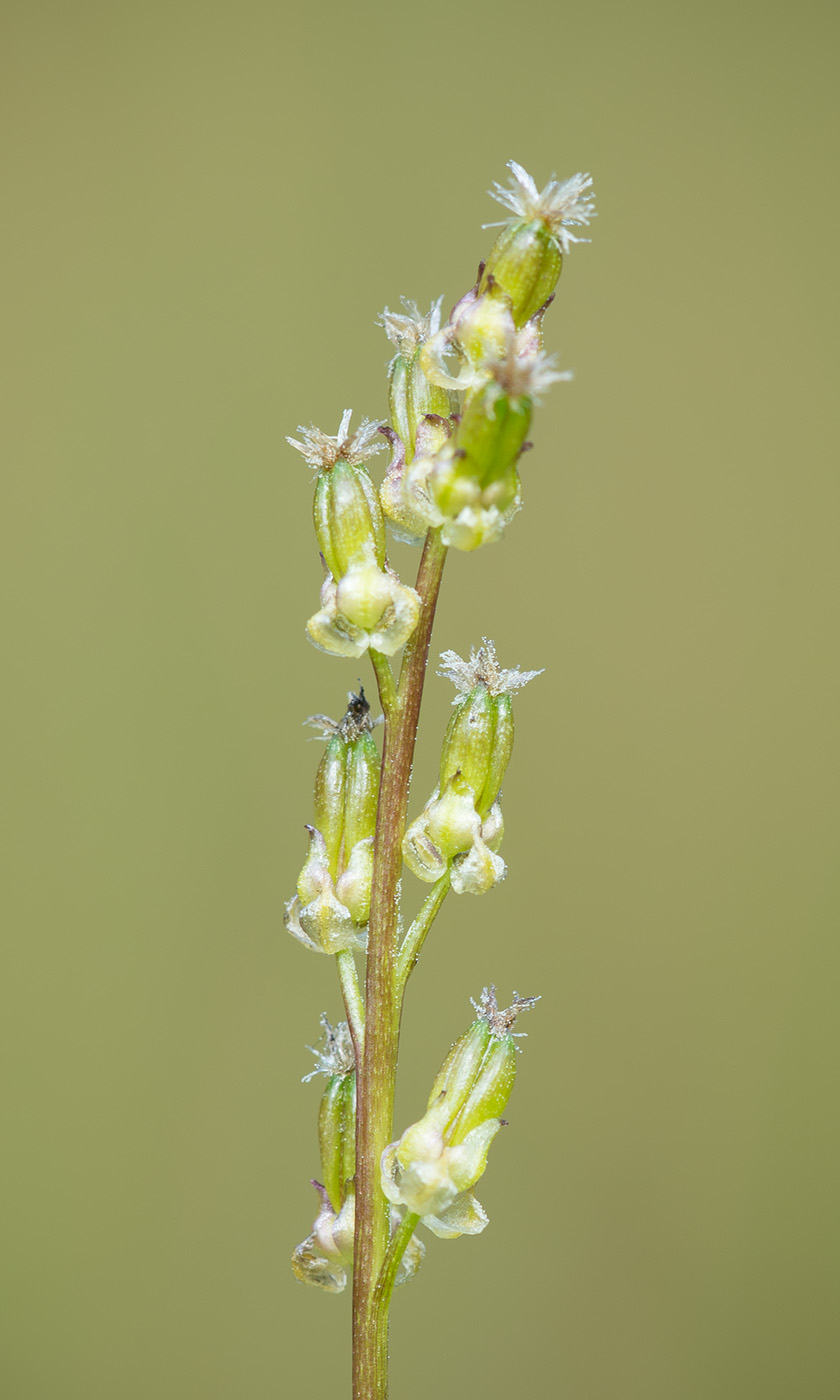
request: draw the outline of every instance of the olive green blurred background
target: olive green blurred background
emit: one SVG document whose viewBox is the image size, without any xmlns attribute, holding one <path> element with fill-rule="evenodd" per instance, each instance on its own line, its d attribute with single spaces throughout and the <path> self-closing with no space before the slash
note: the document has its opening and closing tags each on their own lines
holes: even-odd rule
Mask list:
<svg viewBox="0 0 840 1400">
<path fill-rule="evenodd" d="M 339 712 L 360 668 L 314 652 L 302 633 L 319 587 L 307 472 L 283 435 L 312 420 L 334 433 L 343 407 L 382 415 L 388 346 L 374 319 L 385 304 L 465 291 L 499 213 L 485 192 L 514 156 L 539 180 L 591 168 L 601 209 L 590 246 L 573 249 L 547 327 L 549 345 L 578 376 L 551 391 L 525 465 L 526 508 L 500 546 L 451 559 L 433 651 L 495 637 L 503 662 L 547 670 L 519 699 L 517 749 L 505 788 L 507 883 L 483 899 L 450 899 L 410 989 L 398 1121 L 408 1123 L 483 982 L 544 996 L 528 1024 L 517 1088 L 479 1193 L 492 1219 L 481 1238 L 430 1243 L 422 1274 L 394 1301 L 394 1397 L 552 1395 L 568 1400 L 828 1400 L 840 1393 L 837 1167 L 838 493 L 832 416 L 837 375 L 836 12 L 827 4 L 447 5 L 207 3 L 5 3 L 2 8 L 4 398 L 5 754 L 5 1097 L 2 1394 L 10 1400 L 240 1400 L 347 1394 L 348 1301 L 301 1288 L 287 1262 L 315 1215 L 317 1084 L 301 1086 L 320 1011 L 339 1012 L 332 967 L 288 939 L 280 917 L 301 863 L 318 751 L 299 722 L 312 711 Z M 452 690 L 431 679 L 412 808 L 425 801 Z"/>
</svg>

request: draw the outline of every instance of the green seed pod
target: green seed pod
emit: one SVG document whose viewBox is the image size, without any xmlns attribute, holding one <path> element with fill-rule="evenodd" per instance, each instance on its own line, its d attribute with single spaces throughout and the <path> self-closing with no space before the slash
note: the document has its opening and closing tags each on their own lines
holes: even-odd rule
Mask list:
<svg viewBox="0 0 840 1400">
<path fill-rule="evenodd" d="M 477 813 L 483 820 L 497 798 L 512 752 L 514 734 L 512 701 L 509 694 L 492 695 L 484 684 L 479 684 L 468 693 L 457 707 L 449 722 L 442 750 L 440 776 L 441 792 L 459 772 L 472 789 Z"/>
<path fill-rule="evenodd" d="M 442 1093 L 446 1092 L 446 1105 L 449 1112 L 450 1121 L 461 1111 L 483 1062 L 491 1029 L 485 1019 L 477 1019 L 453 1045 L 433 1084 L 427 1107 L 431 1108 Z"/>
<path fill-rule="evenodd" d="M 352 1039 L 346 1022 L 339 1022 L 334 1029 L 325 1015 L 320 1019 L 326 1036 L 323 1048 L 309 1047 L 316 1056 L 316 1066 L 305 1079 L 324 1073 L 326 1082 L 319 1109 L 319 1137 L 322 1183 L 333 1211 L 338 1214 L 348 1195 L 348 1182 L 352 1181 L 355 1171 L 355 1126 L 356 1080 Z"/>
<path fill-rule="evenodd" d="M 464 454 L 457 469 L 459 475 L 474 475 L 483 490 L 498 482 L 503 485 L 502 498 L 493 500 L 502 509 L 509 505 L 515 493 L 515 467 L 530 429 L 532 416 L 532 401 L 523 396 L 514 399 L 491 387 L 470 397 L 455 437 L 456 448 Z"/>
<path fill-rule="evenodd" d="M 348 742 L 339 732 L 330 736 L 316 776 L 314 798 L 314 824 L 323 837 L 326 844 L 330 874 L 335 878 L 344 834 L 347 756 Z"/>
<path fill-rule="evenodd" d="M 486 816 L 499 794 L 512 752 L 514 737 L 514 726 L 512 696 L 508 693 L 504 692 L 493 698 L 495 723 L 493 739 L 484 787 L 477 795 L 477 809 L 482 819 Z"/>
<path fill-rule="evenodd" d="M 340 459 L 329 469 L 323 469 L 317 478 L 313 510 L 314 524 L 320 550 L 333 577 L 338 580 L 343 577 L 351 565 L 374 561 L 381 569 L 385 559 L 385 543 L 384 524 L 376 490 L 364 466 Z"/>
<path fill-rule="evenodd" d="M 455 410 L 456 401 L 445 388 L 431 384 L 424 373 L 421 364 L 422 345 L 418 345 L 411 355 L 397 354 L 391 364 L 389 399 L 391 425 L 405 446 L 405 463 L 411 462 L 415 453 L 418 426 L 427 415 L 431 414 L 446 418 Z"/>
<path fill-rule="evenodd" d="M 557 285 L 562 268 L 563 257 L 557 239 L 545 221 L 539 218 L 513 221 L 502 228 L 487 258 L 480 286 L 482 293 L 494 281 L 509 297 L 516 327 L 521 328 L 549 298 Z"/>
<path fill-rule="evenodd" d="M 348 1182 L 352 1182 L 355 1175 L 356 1164 L 355 1149 L 356 1127 L 356 1073 L 354 1071 L 344 1077 L 344 1122 L 342 1140 L 341 1167 L 342 1177 L 342 1191 L 346 1191 Z"/>
<path fill-rule="evenodd" d="M 389 367 L 389 403 L 391 426 L 402 442 L 405 454 L 405 463 L 410 463 L 418 447 L 416 440 L 418 426 L 426 415 L 433 414 L 446 418 L 457 408 L 457 402 L 445 389 L 427 379 L 421 364 L 424 346 L 440 331 L 441 299 L 433 303 L 424 315 L 413 301 L 403 299 L 404 313 L 392 312 L 386 307 L 382 317 L 382 325 L 397 351 Z"/>
<path fill-rule="evenodd" d="M 449 1140 L 452 1146 L 462 1142 L 470 1131 L 489 1119 L 500 1117 L 510 1097 L 516 1074 L 516 1053 L 512 1036 L 508 1033 L 499 1038 L 494 1034 L 490 1034 L 483 1060 L 468 1097 L 456 1119 L 451 1122 Z"/>
<path fill-rule="evenodd" d="M 444 791 L 451 779 L 460 773 L 478 798 L 486 784 L 493 746 L 495 723 L 495 708 L 494 701 L 485 685 L 477 685 L 456 707 L 450 719 L 442 746 L 440 773 L 440 790 Z"/>
<path fill-rule="evenodd" d="M 439 1101 L 445 1121 L 444 1136 L 449 1146 L 458 1146 L 472 1130 L 489 1120 L 499 1118 L 510 1097 L 516 1074 L 516 1053 L 513 1030 L 518 1014 L 534 1005 L 535 998 L 515 998 L 511 1008 L 499 1011 L 494 987 L 484 989 L 480 1000 L 476 1005 L 479 1015 L 465 1033 L 455 1042 L 435 1080 L 428 1102 L 429 1109 Z"/>
<path fill-rule="evenodd" d="M 358 841 L 373 836 L 375 829 L 379 782 L 380 758 L 376 744 L 370 732 L 365 731 L 348 746 L 344 808 L 344 845 L 347 856 Z"/>
<path fill-rule="evenodd" d="M 319 1136 L 322 1180 L 331 1204 L 336 1213 L 340 1209 L 343 1197 L 343 1136 L 345 1116 L 344 1082 L 347 1076 L 336 1075 L 329 1078 L 321 1101 L 319 1113 Z"/>
<path fill-rule="evenodd" d="M 389 414 L 391 427 L 404 445 L 407 460 L 413 452 L 412 436 L 408 416 L 408 383 L 410 362 L 404 354 L 398 353 L 391 362 L 389 369 Z"/>
</svg>

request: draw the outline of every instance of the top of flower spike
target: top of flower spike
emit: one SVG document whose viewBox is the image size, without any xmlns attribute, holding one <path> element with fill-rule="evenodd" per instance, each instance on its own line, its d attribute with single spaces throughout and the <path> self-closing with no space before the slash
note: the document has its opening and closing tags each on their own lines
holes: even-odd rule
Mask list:
<svg viewBox="0 0 840 1400">
<path fill-rule="evenodd" d="M 333 1028 L 326 1015 L 322 1014 L 320 1019 L 324 1034 L 324 1048 L 306 1046 L 316 1058 L 316 1066 L 310 1073 L 303 1077 L 302 1082 L 307 1082 L 318 1074 L 323 1074 L 327 1076 L 345 1075 L 355 1069 L 355 1056 L 352 1040 L 347 1023 L 342 1020 Z"/>
<path fill-rule="evenodd" d="M 544 221 L 566 255 L 572 242 L 588 242 L 569 231 L 568 225 L 587 225 L 596 215 L 593 194 L 589 193 L 593 182 L 589 173 L 578 173 L 561 183 L 554 176 L 540 193 L 533 179 L 517 162 L 510 160 L 507 164 L 513 175 L 510 187 L 506 189 L 496 181 L 490 195 L 520 218 Z M 509 221 L 503 220 L 483 226 L 494 227 Z"/>
<path fill-rule="evenodd" d="M 385 306 L 379 322 L 384 328 L 388 337 L 401 353 L 410 354 L 439 331 L 440 327 L 443 296 L 432 302 L 428 313 L 421 313 L 415 301 L 402 297 L 401 302 L 407 314 L 393 313 Z"/>
<path fill-rule="evenodd" d="M 313 425 L 308 428 L 298 425 L 303 442 L 287 436 L 286 441 L 300 452 L 309 465 L 318 470 L 329 470 L 340 460 L 345 460 L 351 465 L 357 465 L 384 448 L 384 444 L 378 436 L 380 423 L 364 419 L 353 433 L 348 432 L 353 409 L 347 409 L 343 413 L 338 433 L 332 437 Z"/>
<path fill-rule="evenodd" d="M 543 671 L 522 671 L 517 668 L 505 669 L 500 667 L 496 656 L 494 642 L 484 637 L 482 646 L 476 650 L 471 647 L 469 660 L 464 660 L 453 651 L 445 651 L 441 656 L 441 665 L 438 671 L 439 675 L 452 681 L 458 693 L 452 704 L 458 704 L 461 694 L 467 694 L 478 685 L 484 685 L 491 695 L 512 694 L 524 686 Z"/>
</svg>

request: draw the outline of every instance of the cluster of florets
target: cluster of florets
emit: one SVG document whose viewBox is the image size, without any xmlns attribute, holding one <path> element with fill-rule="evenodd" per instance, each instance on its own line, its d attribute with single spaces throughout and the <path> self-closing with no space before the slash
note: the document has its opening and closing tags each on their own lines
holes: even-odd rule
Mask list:
<svg viewBox="0 0 840 1400">
<path fill-rule="evenodd" d="M 365 421 L 352 433 L 348 409 L 335 437 L 313 426 L 288 440 L 317 472 L 314 519 L 325 570 L 319 609 L 306 624 L 309 637 L 319 649 L 355 658 L 370 648 L 390 657 L 404 644 L 418 623 L 420 603 L 415 590 L 401 583 L 386 560 L 385 520 L 397 538 L 420 544 L 429 530 L 439 530 L 443 544 L 468 552 L 499 539 L 521 506 L 520 458 L 528 447 L 533 408 L 551 384 L 570 377 L 543 348 L 543 321 L 571 243 L 585 241 L 572 231 L 595 217 L 590 176 L 580 174 L 563 183 L 552 179 L 541 192 L 522 167 L 511 161 L 512 185 L 496 186 L 490 193 L 510 211 L 476 281 L 442 324 L 440 298 L 425 312 L 406 299 L 403 312 L 384 311 L 380 320 L 396 352 L 389 366 L 389 423 Z M 377 491 L 365 463 L 385 446 L 380 433 L 390 440 L 392 452 L 385 478 Z"/>
<path fill-rule="evenodd" d="M 484 1230 L 489 1218 L 471 1190 L 485 1170 L 490 1145 L 505 1121 L 500 1117 L 512 1090 L 516 1072 L 515 1022 L 519 1014 L 533 1006 L 538 998 L 515 996 L 511 1007 L 499 1010 L 494 987 L 485 988 L 475 1007 L 478 1016 L 464 1035 L 455 1042 L 432 1087 L 425 1115 L 385 1150 L 382 1160 L 382 1188 L 389 1201 L 417 1214 L 431 1231 L 443 1239 Z"/>
<path fill-rule="evenodd" d="M 541 672 L 500 668 L 492 641 L 485 638 L 482 646 L 465 660 L 452 651 L 443 652 L 439 674 L 451 680 L 456 686 L 455 711 L 450 720 L 442 747 L 439 782 L 420 815 L 408 826 L 402 847 L 407 866 L 422 880 L 433 883 L 448 873 L 453 892 L 483 894 L 504 877 L 507 870 L 498 850 L 505 829 L 499 799 L 502 781 L 512 752 L 514 733 L 512 695 Z"/>
</svg>

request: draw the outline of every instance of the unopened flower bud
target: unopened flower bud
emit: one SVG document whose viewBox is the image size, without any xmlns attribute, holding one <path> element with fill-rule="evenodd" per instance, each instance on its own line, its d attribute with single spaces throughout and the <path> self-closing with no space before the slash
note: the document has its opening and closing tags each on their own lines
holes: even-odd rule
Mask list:
<svg viewBox="0 0 840 1400">
<path fill-rule="evenodd" d="M 504 188 L 497 183 L 490 195 L 511 211 L 514 217 L 505 221 L 485 264 L 481 290 L 494 282 L 509 296 L 516 326 L 522 327 L 551 296 L 559 278 L 564 254 L 568 253 L 571 243 L 585 241 L 570 231 L 572 227 L 588 224 L 595 215 L 591 177 L 579 173 L 562 184 L 553 178 L 540 193 L 531 176 L 515 161 L 508 164 L 513 176 L 510 188 Z"/>
<path fill-rule="evenodd" d="M 488 1218 L 471 1190 L 485 1170 L 490 1144 L 502 1125 L 500 1114 L 509 1098 L 515 1076 L 515 1053 L 512 1028 L 519 1013 L 533 1005 L 536 998 L 515 998 L 512 1007 L 500 1012 L 493 987 L 485 989 L 476 1007 L 477 1019 L 451 1050 L 433 1085 L 426 1114 L 385 1150 L 382 1160 L 382 1187 L 389 1200 L 419 1214 L 424 1224 L 442 1238 L 452 1238 L 463 1233 L 477 1233 L 484 1229 Z"/>
</svg>

